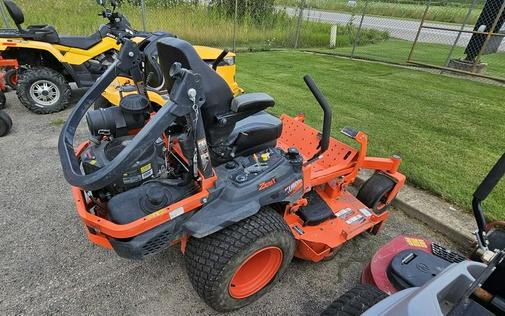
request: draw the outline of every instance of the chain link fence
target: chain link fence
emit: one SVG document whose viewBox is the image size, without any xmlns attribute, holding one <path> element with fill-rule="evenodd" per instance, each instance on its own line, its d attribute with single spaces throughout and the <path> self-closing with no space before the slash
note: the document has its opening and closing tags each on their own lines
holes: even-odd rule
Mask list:
<svg viewBox="0 0 505 316">
<path fill-rule="evenodd" d="M 441 25 L 430 23 L 425 20 L 432 8 L 431 2 L 428 3 L 417 33 L 416 40 L 411 49 L 407 62 L 413 64 L 458 72 L 465 74 L 500 80 L 505 80 L 505 44 L 503 40 L 505 36 L 505 29 L 504 25 L 505 17 L 505 0 L 471 0 L 465 19 L 461 24 Z M 427 39 L 432 39 L 430 43 Z"/>
<path fill-rule="evenodd" d="M 136 29 L 151 31 L 168 31 L 194 44 L 241 51 L 292 48 L 407 65 L 418 65 L 497 79 L 505 81 L 505 44 L 503 40 L 505 33 L 505 0 L 189 0 L 122 0 L 118 11 L 126 14 Z M 100 9 L 91 1 L 69 0 L 61 3 L 59 11 L 51 10 L 50 0 L 18 0 L 26 14 L 27 24 L 54 23 L 60 34 L 84 35 L 93 33 L 103 21 L 96 14 Z M 2 13 L 5 23 L 10 24 L 5 9 Z M 68 21 L 77 14 L 79 18 Z"/>
</svg>

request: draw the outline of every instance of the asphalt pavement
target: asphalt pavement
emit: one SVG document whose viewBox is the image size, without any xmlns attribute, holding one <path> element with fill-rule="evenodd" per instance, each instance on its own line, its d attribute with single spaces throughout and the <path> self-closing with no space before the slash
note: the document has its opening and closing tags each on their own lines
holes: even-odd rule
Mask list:
<svg viewBox="0 0 505 316">
<path fill-rule="evenodd" d="M 420 20 L 413 20 L 390 17 L 384 17 L 369 15 L 364 16 L 362 24 L 363 28 L 374 29 L 388 32 L 392 38 L 414 41 L 420 25 Z M 440 44 L 453 45 L 458 36 L 458 32 L 461 28 L 461 25 L 455 24 L 448 24 L 432 22 L 425 22 L 424 26 L 440 28 L 448 28 L 453 29 L 450 31 L 437 29 L 423 28 L 418 40 L 419 42 Z M 311 9 L 303 11 L 303 16 L 305 20 L 341 25 L 349 24 L 352 20 L 353 25 L 358 26 L 361 22 L 361 11 L 354 16 L 347 13 Z M 466 47 L 471 37 L 472 33 L 461 33 L 456 45 L 462 47 Z M 291 17 L 299 14 L 296 8 L 287 7 L 286 11 Z M 505 51 L 505 41 L 502 41 L 499 47 L 499 51 Z M 473 25 L 463 29 L 469 31 L 473 30 Z M 504 25 L 503 31 L 505 31 Z"/>
<path fill-rule="evenodd" d="M 0 264 L 1 268 L 0 293 L 0 315 L 82 315 L 212 315 L 217 314 L 200 300 L 186 276 L 182 253 L 175 247 L 143 261 L 131 261 L 117 257 L 114 253 L 92 245 L 87 239 L 72 202 L 69 186 L 64 180 L 57 152 L 57 143 L 62 121 L 69 115 L 71 109 L 55 114 L 42 116 L 31 113 L 18 102 L 14 93 L 7 93 L 8 105 L 6 112 L 12 117 L 14 124 L 11 134 L 0 139 Z M 282 280 L 260 300 L 230 315 L 317 315 L 335 298 L 358 282 L 362 268 L 378 248 L 399 234 L 414 234 L 430 238 L 450 247 L 456 246 L 418 221 L 410 218 L 394 209 L 390 219 L 378 236 L 362 235 L 347 243 L 331 261 L 316 264 L 295 260 Z M 83 127 L 81 136 L 85 135 Z"/>
</svg>

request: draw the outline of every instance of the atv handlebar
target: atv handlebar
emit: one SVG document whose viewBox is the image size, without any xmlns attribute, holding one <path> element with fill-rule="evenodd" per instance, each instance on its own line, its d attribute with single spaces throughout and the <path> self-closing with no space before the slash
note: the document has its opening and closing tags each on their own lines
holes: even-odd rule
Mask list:
<svg viewBox="0 0 505 316">
<path fill-rule="evenodd" d="M 330 135 L 331 131 L 332 111 L 330 106 L 326 99 L 317 86 L 313 80 L 309 75 L 305 75 L 304 80 L 306 84 L 318 102 L 322 109 L 324 114 L 323 119 L 323 128 L 322 135 L 319 146 L 319 150 L 312 158 L 308 160 L 309 163 L 315 160 L 323 153 L 329 148 Z"/>
</svg>

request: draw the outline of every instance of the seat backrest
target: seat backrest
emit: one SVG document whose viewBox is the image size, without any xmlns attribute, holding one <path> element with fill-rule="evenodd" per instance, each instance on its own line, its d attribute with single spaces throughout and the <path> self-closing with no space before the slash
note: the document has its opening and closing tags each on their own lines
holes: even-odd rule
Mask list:
<svg viewBox="0 0 505 316">
<path fill-rule="evenodd" d="M 21 30 L 22 30 L 21 26 L 24 22 L 24 15 L 22 11 L 13 1 L 9 0 L 4 0 L 4 3 L 6 7 L 9 14 L 20 31 Z"/>
<path fill-rule="evenodd" d="M 235 124 L 228 124 L 224 126 L 217 125 L 216 115 L 228 112 L 230 111 L 230 105 L 233 98 L 233 94 L 226 81 L 203 61 L 191 44 L 183 40 L 175 38 L 162 38 L 157 44 L 160 66 L 166 81 L 167 90 L 170 91 L 173 85 L 173 81 L 169 75 L 169 70 L 173 63 L 177 62 L 181 63 L 184 68 L 191 70 L 196 73 L 200 74 L 202 81 L 202 86 L 206 99 L 201 108 L 202 117 L 206 131 L 207 140 L 210 146 L 217 146 L 225 143 L 227 138 L 234 128 Z"/>
</svg>

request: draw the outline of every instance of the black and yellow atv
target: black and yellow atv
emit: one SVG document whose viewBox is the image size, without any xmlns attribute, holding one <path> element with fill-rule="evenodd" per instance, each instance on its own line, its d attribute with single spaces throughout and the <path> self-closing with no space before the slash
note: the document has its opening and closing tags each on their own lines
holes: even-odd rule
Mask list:
<svg viewBox="0 0 505 316">
<path fill-rule="evenodd" d="M 24 16 L 22 11 L 12 0 L 3 0 L 8 12 L 18 29 L 0 29 L 0 53 L 2 57 L 7 58 L 17 59 L 20 66 L 19 76 L 17 84 L 17 95 L 23 105 L 33 112 L 40 114 L 46 114 L 60 111 L 69 106 L 71 91 L 69 83 L 73 82 L 80 88 L 90 87 L 101 75 L 113 61 L 115 56 L 120 49 L 119 36 L 126 36 L 134 42 L 139 43 L 149 37 L 159 33 L 149 33 L 135 31 L 125 16 L 115 10 L 118 3 L 114 0 L 109 1 L 113 10 L 107 9 L 104 0 L 96 1 L 104 7 L 101 15 L 109 22 L 100 26 L 97 32 L 88 37 L 79 37 L 59 36 L 54 27 L 47 25 L 33 25 L 23 29 Z M 221 69 L 217 70 L 226 80 L 235 91 L 234 73 L 235 67 L 222 70 L 228 75 L 223 75 Z M 217 50 L 214 59 L 218 57 L 221 51 Z M 205 52 L 210 48 L 200 48 Z M 227 74 L 233 70 L 233 74 Z"/>
</svg>

